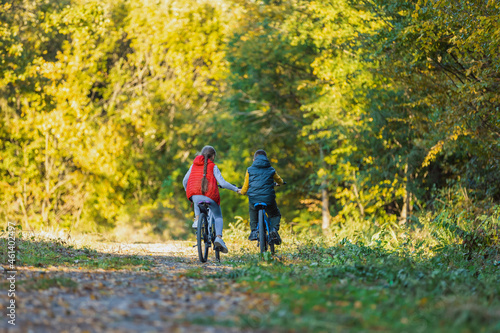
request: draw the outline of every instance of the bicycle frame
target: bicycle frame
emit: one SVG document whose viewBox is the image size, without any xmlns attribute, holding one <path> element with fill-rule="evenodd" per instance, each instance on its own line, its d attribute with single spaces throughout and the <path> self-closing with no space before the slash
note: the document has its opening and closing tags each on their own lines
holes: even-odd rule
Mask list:
<svg viewBox="0 0 500 333">
<path fill-rule="evenodd" d="M 259 210 L 263 210 L 264 216 L 264 221 L 266 225 L 266 230 L 269 231 L 270 229 L 268 222 L 268 217 L 266 211 L 265 212 L 265 207 L 267 207 L 267 204 L 263 203 L 257 203 L 253 206 Z M 257 224 L 257 231 L 259 231 L 259 227 Z M 261 208 L 257 207 L 259 206 L 263 206 Z M 267 231 L 266 236 L 268 236 L 268 232 Z"/>
<path fill-rule="evenodd" d="M 209 207 L 207 206 L 205 206 L 208 202 L 203 201 L 198 204 L 198 205 L 200 209 L 200 213 L 204 213 L 207 215 L 208 221 L 208 228 L 209 234 L 213 227 L 214 228 L 215 228 L 215 224 L 213 215 L 211 212 Z"/>
<path fill-rule="evenodd" d="M 197 204 L 200 209 L 200 215 L 198 223 L 197 234 L 197 243 L 200 260 L 202 262 L 206 262 L 208 255 L 208 250 L 214 243 L 214 249 L 217 262 L 220 261 L 220 250 L 216 247 L 214 242 L 216 237 L 215 232 L 215 219 L 209 208 L 210 202 L 206 201 L 202 201 Z M 201 231 L 203 230 L 204 226 L 204 222 L 202 218 L 205 215 L 207 220 L 206 230 L 202 235 Z M 204 254 L 202 248 L 202 241 L 204 244 Z"/>
<path fill-rule="evenodd" d="M 257 226 L 257 230 L 259 234 L 259 246 L 261 247 L 261 252 L 263 252 L 267 251 L 267 246 L 268 244 L 270 248 L 272 253 L 274 254 L 274 242 L 271 240 L 270 233 L 269 219 L 266 212 L 265 208 L 267 207 L 267 204 L 263 203 L 257 203 L 253 206 L 259 210 L 257 211 L 262 211 L 263 219 L 263 221 L 265 225 L 265 230 L 263 230 L 264 234 L 264 238 L 262 238 L 264 241 L 264 245 L 260 244 L 261 243 L 260 232 L 261 232 L 259 224 L 259 222 Z"/>
<path fill-rule="evenodd" d="M 271 237 L 271 232 L 269 222 L 269 218 L 266 212 L 267 203 L 259 202 L 253 205 L 257 210 L 258 219 L 259 221 L 257 225 L 257 230 L 259 235 L 258 240 L 258 245 L 262 254 L 267 251 L 268 245 L 272 254 L 276 253 L 275 252 L 275 241 Z M 262 223 L 262 228 L 266 229 L 263 233 L 263 237 L 261 237 L 261 230 L 260 224 L 262 219 Z M 280 186 L 280 184 L 274 183 L 274 186 Z M 287 184 L 284 181 L 282 185 Z M 262 213 L 262 218 L 261 220 L 261 211 Z"/>
</svg>

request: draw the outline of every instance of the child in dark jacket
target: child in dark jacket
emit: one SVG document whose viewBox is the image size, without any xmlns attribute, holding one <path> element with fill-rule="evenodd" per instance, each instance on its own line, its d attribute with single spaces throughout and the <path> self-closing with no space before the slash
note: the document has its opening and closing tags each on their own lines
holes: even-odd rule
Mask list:
<svg viewBox="0 0 500 333">
<path fill-rule="evenodd" d="M 248 195 L 249 201 L 249 209 L 251 233 L 248 239 L 252 241 L 258 239 L 257 227 L 258 223 L 258 210 L 253 206 L 257 203 L 262 202 L 267 205 L 266 212 L 270 220 L 270 235 L 277 245 L 281 244 L 281 239 L 278 233 L 280 225 L 281 214 L 276 202 L 276 197 L 274 189 L 274 184 L 284 184 L 282 179 L 271 165 L 264 150 L 257 150 L 254 155 L 254 162 L 247 170 L 245 177 L 244 184 L 239 193 L 244 195 Z"/>
</svg>

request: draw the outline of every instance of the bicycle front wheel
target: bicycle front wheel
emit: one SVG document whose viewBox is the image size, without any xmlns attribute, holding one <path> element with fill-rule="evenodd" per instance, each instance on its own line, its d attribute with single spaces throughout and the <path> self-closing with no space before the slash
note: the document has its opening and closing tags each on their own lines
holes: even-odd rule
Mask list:
<svg viewBox="0 0 500 333">
<path fill-rule="evenodd" d="M 259 238 L 260 252 L 263 253 L 267 251 L 267 234 L 266 225 L 264 219 L 264 209 L 263 211 L 262 209 L 258 211 L 258 220 Z"/>
<path fill-rule="evenodd" d="M 198 223 L 197 234 L 197 245 L 200 262 L 206 262 L 207 260 L 209 247 L 210 245 L 209 241 L 208 228 L 207 216 L 205 213 L 201 213 L 199 217 Z"/>
</svg>

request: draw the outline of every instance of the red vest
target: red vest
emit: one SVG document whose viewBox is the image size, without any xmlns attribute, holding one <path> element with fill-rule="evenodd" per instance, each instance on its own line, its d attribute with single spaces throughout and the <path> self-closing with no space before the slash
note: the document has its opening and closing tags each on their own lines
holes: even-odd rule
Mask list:
<svg viewBox="0 0 500 333">
<path fill-rule="evenodd" d="M 192 195 L 203 195 L 210 198 L 220 205 L 220 196 L 216 178 L 214 176 L 213 171 L 215 164 L 209 159 L 208 161 L 206 175 L 208 182 L 208 187 L 206 192 L 202 194 L 201 186 L 201 182 L 203 178 L 204 161 L 204 157 L 200 155 L 195 158 L 192 166 L 186 189 L 187 198 L 191 200 Z"/>
</svg>

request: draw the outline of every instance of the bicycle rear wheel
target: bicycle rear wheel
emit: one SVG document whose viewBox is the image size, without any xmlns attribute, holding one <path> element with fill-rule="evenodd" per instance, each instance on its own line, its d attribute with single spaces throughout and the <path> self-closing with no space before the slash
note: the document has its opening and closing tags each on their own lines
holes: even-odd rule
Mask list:
<svg viewBox="0 0 500 333">
<path fill-rule="evenodd" d="M 260 252 L 263 253 L 267 251 L 267 232 L 265 223 L 264 218 L 264 210 L 260 209 L 258 212 L 258 220 L 259 240 Z"/>
<path fill-rule="evenodd" d="M 201 262 L 206 262 L 207 260 L 209 247 L 210 245 L 209 241 L 208 228 L 207 216 L 205 213 L 201 213 L 199 217 L 198 223 L 197 234 L 197 246 L 198 250 L 199 258 Z"/>
<path fill-rule="evenodd" d="M 212 244 L 214 244 L 214 249 L 216 261 L 220 262 L 220 250 L 219 248 L 215 246 L 216 233 L 215 228 L 213 221 L 212 220 L 210 233 Z"/>
</svg>

